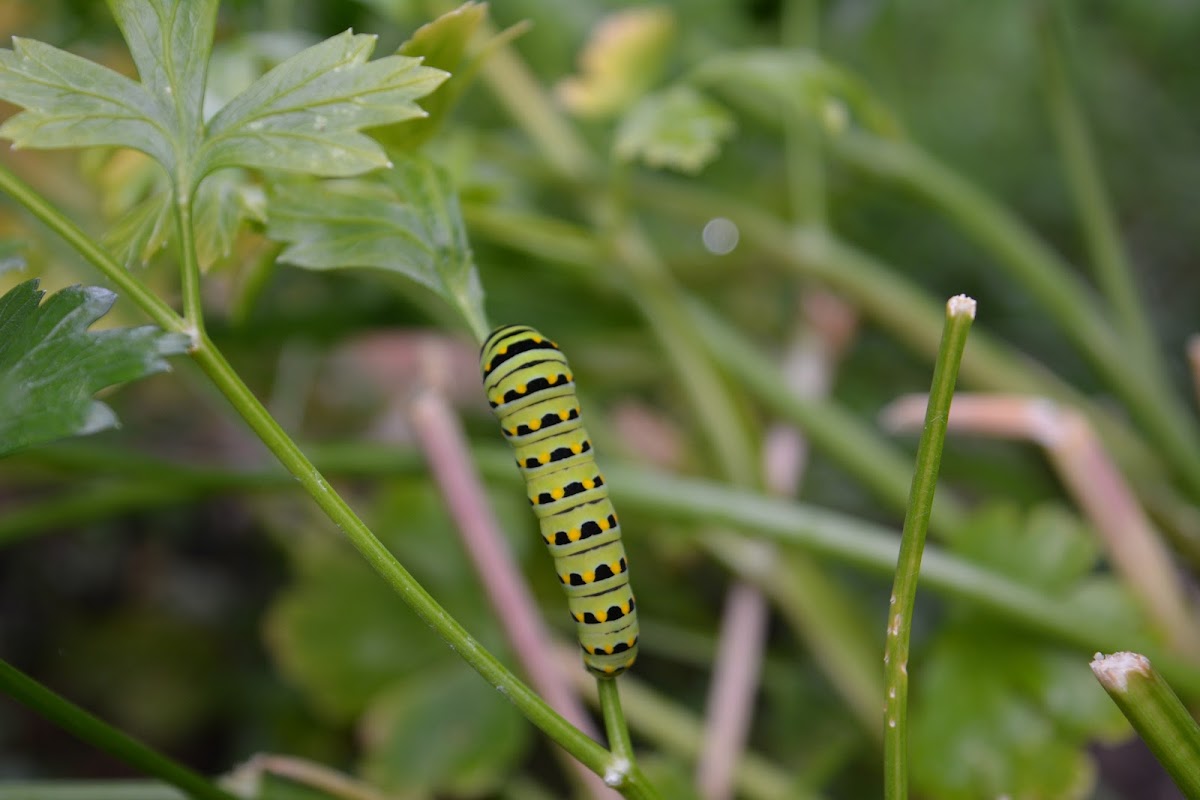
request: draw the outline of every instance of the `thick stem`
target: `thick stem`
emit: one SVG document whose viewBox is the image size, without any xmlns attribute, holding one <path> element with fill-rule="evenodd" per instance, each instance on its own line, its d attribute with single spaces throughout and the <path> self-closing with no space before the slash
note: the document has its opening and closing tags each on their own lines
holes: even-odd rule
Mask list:
<svg viewBox="0 0 1200 800">
<path fill-rule="evenodd" d="M 1168 684 L 1143 655 L 1120 651 L 1110 656 L 1097 655 L 1090 665 L 1096 677 L 1187 798 L 1200 798 L 1200 727 Z"/>
<path fill-rule="evenodd" d="M 100 750 L 106 752 L 132 767 L 178 788 L 195 800 L 238 800 L 233 795 L 223 790 L 199 774 L 158 753 L 142 743 L 102 721 L 83 709 L 58 695 L 4 661 L 0 659 L 0 689 L 68 732 Z"/>
<path fill-rule="evenodd" d="M 975 316 L 976 302 L 960 294 L 947 303 L 947 320 L 934 372 L 924 427 L 918 448 L 908 511 L 905 518 L 892 595 L 889 604 L 884 661 L 887 680 L 887 694 L 884 707 L 884 749 L 885 797 L 889 800 L 902 800 L 908 796 L 907 711 L 909 648 L 917 584 L 945 437 L 948 417 L 959 365 L 970 326 Z"/>
<path fill-rule="evenodd" d="M 180 316 L 116 261 L 79 227 L 18 177 L 4 165 L 0 163 L 0 189 L 22 205 L 62 238 L 94 266 L 125 296 L 132 300 L 159 326 L 168 331 L 186 332 L 188 327 Z"/>
<path fill-rule="evenodd" d="M 194 337 L 197 341 L 204 333 L 203 305 L 200 268 L 196 249 L 191 206 L 192 196 L 189 187 L 177 186 L 174 207 L 174 215 L 180 254 L 181 288 L 184 317 Z"/>
</svg>

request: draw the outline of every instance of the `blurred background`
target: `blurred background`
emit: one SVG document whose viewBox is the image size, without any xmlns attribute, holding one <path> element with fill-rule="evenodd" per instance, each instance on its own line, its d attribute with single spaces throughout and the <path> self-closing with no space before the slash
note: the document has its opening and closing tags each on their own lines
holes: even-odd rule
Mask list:
<svg viewBox="0 0 1200 800">
<path fill-rule="evenodd" d="M 568 790 L 544 740 L 419 622 L 299 493 L 230 472 L 270 467 L 271 459 L 196 369 L 177 359 L 174 370 L 108 395 L 125 427 L 0 466 L 0 644 L 5 658 L 94 713 L 205 773 L 223 773 L 257 753 L 284 753 L 349 771 L 400 797 L 560 797 Z M 1090 281 L 1089 257 L 1048 110 L 1045 20 L 1061 23 L 1067 71 L 1087 121 L 1136 283 L 1178 396 L 1195 396 L 1183 348 L 1197 327 L 1200 237 L 1200 5 L 1112 0 L 1090 3 L 831 0 L 802 13 L 782 0 L 681 0 L 656 4 L 670 24 L 650 79 L 665 87 L 716 54 L 781 44 L 794 24 L 828 61 L 856 75 L 908 136 L 1011 209 Z M 432 347 L 474 445 L 493 448 L 499 437 L 479 394 L 473 341 L 448 311 L 394 279 L 367 271 L 317 272 L 273 263 L 279 248 L 266 237 L 261 181 L 251 176 L 229 198 L 246 220 L 232 241 L 215 243 L 205 289 L 213 338 L 287 430 L 331 468 L 341 492 L 417 578 L 493 651 L 512 661 L 438 494 L 418 462 L 377 446 L 412 444 L 402 408 Z M 708 453 L 684 388 L 663 363 L 634 291 L 603 285 L 472 228 L 472 210 L 509 205 L 584 226 L 589 189 L 554 180 L 492 90 L 476 82 L 425 149 L 450 167 L 460 189 L 492 321 L 532 323 L 556 338 L 571 358 L 601 459 L 648 462 L 685 475 L 721 476 L 721 456 Z M 963 292 L 980 301 L 980 327 L 1111 410 L 1121 404 L 1056 323 L 983 249 L 910 193 L 830 158 L 822 175 L 827 226 L 936 299 Z M 982 703 L 997 714 L 931 714 L 913 755 L 946 775 L 917 774 L 924 797 L 985 797 L 935 756 L 944 743 L 968 739 L 994 755 L 995 774 L 1028 776 L 1024 797 L 1169 798 L 1180 795 L 1100 701 L 1070 723 L 999 692 Z M 643 616 L 643 654 L 636 676 L 679 705 L 702 713 L 730 571 L 695 549 L 675 522 L 622 512 Z M 814 651 L 773 611 L 751 746 L 836 797 L 878 796 L 878 751 L 826 678 Z M 222 2 L 209 93 L 225 100 L 284 56 L 348 28 L 380 35 L 376 55 L 388 54 L 446 7 L 416 0 Z M 777 360 L 813 287 L 782 271 L 748 240 L 724 254 L 704 245 L 702 221 L 634 210 L 675 280 Z M 1028 444 L 951 438 L 942 473 L 974 511 L 971 530 L 1034 530 L 1074 543 L 1082 522 L 1043 457 Z M 0 159 L 96 236 L 112 231 L 151 190 L 152 170 L 130 154 L 3 150 Z M 489 9 L 497 29 L 532 21 L 513 47 L 575 118 L 584 141 L 608 158 L 614 116 L 582 114 L 562 85 L 601 19 L 639 4 L 577 0 L 496 0 Z M 833 369 L 831 397 L 869 425 L 892 398 L 929 387 L 930 363 L 869 314 L 856 318 L 849 298 L 850 328 Z M 752 114 L 737 114 L 736 128 L 694 181 L 770 213 L 790 213 L 779 127 Z M 0 779 L 125 777 L 129 771 L 10 701 L 0 698 Z M 0 34 L 36 38 L 133 75 L 126 49 L 104 3 L 8 0 L 0 4 Z M 0 198 L 1 257 L 21 253 L 26 269 L 0 273 L 0 290 L 36 274 L 45 289 L 99 281 L 84 262 L 7 198 Z M 981 634 L 957 605 L 922 595 L 915 647 L 954 689 L 1009 633 Z M 506 483 L 490 490 L 511 546 L 554 629 L 571 632 L 524 500 Z M 901 517 L 820 451 L 812 452 L 799 499 L 898 528 Z M 852 599 L 857 621 L 882 637 L 889 580 L 832 564 L 829 577 Z M 175 296 L 174 262 L 154 250 L 148 264 L 133 267 L 166 297 Z M 738 407 L 759 440 L 773 418 L 744 396 Z M 104 324 L 141 324 L 138 310 L 122 300 Z M 662 775 L 688 775 L 687 763 L 662 756 Z M 911 454 L 915 437 L 893 439 Z"/>
</svg>

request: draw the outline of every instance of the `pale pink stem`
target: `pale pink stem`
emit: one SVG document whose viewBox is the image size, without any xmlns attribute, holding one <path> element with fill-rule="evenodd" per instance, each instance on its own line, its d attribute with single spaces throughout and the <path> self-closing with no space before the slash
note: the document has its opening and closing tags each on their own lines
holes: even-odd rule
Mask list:
<svg viewBox="0 0 1200 800">
<path fill-rule="evenodd" d="M 748 736 L 761 668 L 769 610 L 765 597 L 758 588 L 744 581 L 736 581 L 727 593 L 719 637 L 719 645 L 706 705 L 706 721 L 696 780 L 702 797 L 706 800 L 725 800 L 732 797 L 734 773 Z"/>
<path fill-rule="evenodd" d="M 963 393 L 956 394 L 948 422 L 949 429 L 998 438 L 1027 440 L 1042 446 L 1067 490 L 1098 533 L 1111 563 L 1134 593 L 1152 620 L 1161 626 L 1172 646 L 1181 653 L 1200 656 L 1200 633 L 1181 578 L 1162 539 L 1085 416 L 1046 399 L 1007 395 L 983 395 Z M 892 430 L 916 430 L 922 425 L 927 398 L 923 395 L 909 395 L 892 402 L 881 415 L 885 425 Z"/>
<path fill-rule="evenodd" d="M 1194 334 L 1188 338 L 1187 347 L 1187 356 L 1193 381 L 1193 385 L 1197 396 L 1197 404 L 1200 408 L 1200 334 Z"/>
<path fill-rule="evenodd" d="M 371 786 L 324 765 L 291 756 L 259 754 L 237 768 L 227 781 L 240 796 L 257 797 L 262 793 L 262 775 L 266 773 L 284 778 L 300 785 L 314 789 L 339 800 L 389 800 L 387 795 Z"/>
<path fill-rule="evenodd" d="M 470 456 L 467 442 L 457 418 L 439 392 L 424 389 L 411 401 L 408 415 L 417 441 L 429 463 L 432 474 L 447 502 L 448 508 L 493 608 L 503 612 L 496 614 L 514 652 L 530 682 L 546 702 L 570 722 L 594 738 L 598 738 L 581 702 L 559 670 L 553 657 L 552 638 L 542 623 L 542 617 L 507 547 Z M 577 762 L 570 760 L 572 767 L 594 797 L 615 800 L 621 796 L 605 786 L 600 778 Z"/>
<path fill-rule="evenodd" d="M 735 582 L 727 594 L 708 699 L 705 728 L 695 781 L 704 800 L 727 800 L 733 796 L 734 771 L 746 744 L 752 719 L 751 715 L 759 683 L 770 607 L 762 590 L 747 581 Z M 781 366 L 786 384 L 801 397 L 818 397 L 828 394 L 835 363 L 854 332 L 856 318 L 851 308 L 831 294 L 815 292 L 805 296 L 800 324 Z M 798 430 L 786 425 L 773 425 L 766 435 L 763 450 L 766 490 L 781 496 L 791 496 L 800 483 L 807 460 L 807 440 Z M 771 562 L 773 548 L 762 546 L 764 563 Z"/>
</svg>

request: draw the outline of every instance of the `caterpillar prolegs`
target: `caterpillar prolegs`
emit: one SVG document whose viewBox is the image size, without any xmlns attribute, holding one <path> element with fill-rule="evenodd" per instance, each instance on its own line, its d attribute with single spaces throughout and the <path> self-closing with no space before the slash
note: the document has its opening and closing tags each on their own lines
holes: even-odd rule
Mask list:
<svg viewBox="0 0 1200 800">
<path fill-rule="evenodd" d="M 508 441 L 515 449 L 517 463 L 525 479 L 529 500 L 565 591 L 586 667 L 595 674 L 612 677 L 631 667 L 637 656 L 638 622 L 618 520 L 608 496 L 608 488 L 596 466 L 589 437 L 582 424 L 571 369 L 555 343 L 528 326 L 503 326 L 491 332 L 481 348 L 481 365 L 486 395 Z"/>
</svg>

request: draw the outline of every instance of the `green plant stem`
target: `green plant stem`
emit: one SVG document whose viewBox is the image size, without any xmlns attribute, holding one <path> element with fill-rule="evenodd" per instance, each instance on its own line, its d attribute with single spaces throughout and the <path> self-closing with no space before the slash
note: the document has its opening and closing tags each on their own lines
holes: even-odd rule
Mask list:
<svg viewBox="0 0 1200 800">
<path fill-rule="evenodd" d="M 1200 798 L 1200 727 L 1168 684 L 1145 657 L 1137 653 L 1121 652 L 1106 657 L 1098 653 L 1090 665 L 1100 683 L 1186 796 L 1193 799 Z"/>
<path fill-rule="evenodd" d="M 909 494 L 911 470 L 896 448 L 837 404 L 822 399 L 801 397 L 788 389 L 778 371 L 739 331 L 699 302 L 689 304 L 695 330 L 721 366 L 737 380 L 738 384 L 761 401 L 774 413 L 799 427 L 811 444 L 859 480 L 879 499 L 897 509 L 905 509 Z M 930 522 L 931 529 L 946 537 L 962 525 L 967 511 L 951 493 L 943 492 L 938 507 L 933 510 Z"/>
<path fill-rule="evenodd" d="M 683 759 L 692 760 L 699 756 L 702 743 L 702 721 L 682 707 L 665 699 L 629 674 L 621 677 L 621 690 L 629 704 L 628 720 L 643 737 L 655 743 L 660 750 L 671 753 Z M 786 797 L 795 800 L 813 800 L 815 795 L 797 790 L 793 791 L 791 779 L 779 767 L 755 753 L 744 753 L 735 771 L 735 783 L 740 793 L 752 800 L 781 800 Z M 586 675 L 576 679 L 585 689 Z M 589 700 L 598 705 L 598 698 L 590 693 Z"/>
<path fill-rule="evenodd" d="M 182 318 L 147 287 L 119 264 L 87 234 L 4 165 L 0 163 L 0 189 L 23 206 L 62 238 L 103 274 L 123 295 L 137 304 L 154 321 L 166 331 L 187 332 L 188 327 Z"/>
<path fill-rule="evenodd" d="M 189 186 L 179 184 L 175 189 L 174 216 L 181 260 L 180 266 L 182 302 L 185 319 L 196 341 L 204 335 L 203 301 L 202 297 L 201 274 L 195 243 L 191 204 L 193 196 Z"/>
<path fill-rule="evenodd" d="M 629 764 L 635 763 L 635 756 L 626 721 L 622 709 L 618 679 L 597 677 L 596 686 L 610 751 L 615 759 L 622 760 Z"/>
<path fill-rule="evenodd" d="M 152 781 L 132 781 L 111 780 L 107 781 L 46 781 L 24 782 L 0 782 L 0 800 L 187 800 L 187 795 L 165 784 Z"/>
<path fill-rule="evenodd" d="M 510 672 L 433 599 L 382 544 L 269 414 L 205 335 L 201 334 L 193 358 L 257 435 L 345 535 L 366 560 L 419 616 L 445 639 L 449 645 L 491 684 L 507 696 L 528 719 L 557 743 L 596 773 L 602 775 L 609 765 L 609 753 L 567 722 Z M 643 776 L 634 767 L 627 784 L 615 787 L 630 799 L 654 797 Z"/>
<path fill-rule="evenodd" d="M 912 620 L 929 516 L 933 503 L 953 392 L 968 332 L 975 315 L 975 301 L 959 295 L 947 303 L 947 318 L 939 354 L 936 360 L 923 431 L 918 448 L 908 510 L 905 517 L 892 594 L 889 603 L 884 659 L 887 682 L 887 695 L 884 708 L 884 795 L 889 800 L 902 800 L 908 796 L 908 736 L 907 721 L 908 665 Z"/>
<path fill-rule="evenodd" d="M 142 743 L 107 724 L 39 683 L 4 661 L 0 659 L 0 689 L 39 714 L 83 741 L 158 779 L 178 788 L 195 800 L 237 800 L 234 796 L 218 787 L 202 776 L 158 753 Z"/>
<path fill-rule="evenodd" d="M 1098 285 L 1112 308 L 1132 352 L 1152 371 L 1158 385 L 1168 385 L 1160 349 L 1146 315 L 1133 278 L 1133 270 L 1119 235 L 1115 216 L 1100 168 L 1086 118 L 1072 85 L 1067 61 L 1066 20 L 1059 4 L 1045 3 L 1038 10 L 1043 72 L 1049 116 L 1069 187 L 1079 214 Z"/>
<path fill-rule="evenodd" d="M 1195 497 L 1200 499 L 1200 430 L 1169 386 L 1161 385 L 1134 352 L 1129 351 L 1097 309 L 1093 292 L 1075 277 L 1059 257 L 1008 211 L 948 167 L 913 144 L 849 132 L 835 138 L 833 148 L 842 159 L 874 175 L 900 182 L 938 207 L 997 257 L 998 263 L 1007 268 L 1045 308 L 1113 390 L 1124 402 Z"/>
</svg>

